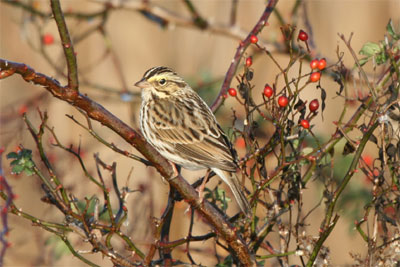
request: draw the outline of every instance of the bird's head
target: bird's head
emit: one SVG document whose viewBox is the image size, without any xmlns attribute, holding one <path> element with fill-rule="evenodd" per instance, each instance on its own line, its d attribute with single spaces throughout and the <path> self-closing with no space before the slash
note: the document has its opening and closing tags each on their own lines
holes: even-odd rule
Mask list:
<svg viewBox="0 0 400 267">
<path fill-rule="evenodd" d="M 142 79 L 135 84 L 135 86 L 140 87 L 143 93 L 150 93 L 160 98 L 164 98 L 173 95 L 177 92 L 188 87 L 187 83 L 171 69 L 167 67 L 153 67 L 145 72 Z"/>
</svg>

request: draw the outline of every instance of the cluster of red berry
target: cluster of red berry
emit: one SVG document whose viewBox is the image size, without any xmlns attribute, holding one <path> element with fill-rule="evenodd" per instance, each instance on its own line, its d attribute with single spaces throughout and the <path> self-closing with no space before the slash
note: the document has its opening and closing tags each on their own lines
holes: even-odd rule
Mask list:
<svg viewBox="0 0 400 267">
<path fill-rule="evenodd" d="M 310 64 L 312 71 L 309 78 L 310 82 L 316 82 L 320 80 L 321 75 L 321 71 L 326 68 L 327 63 L 325 58 L 319 59 L 316 58 L 311 61 Z M 277 103 L 280 108 L 286 108 L 289 104 L 289 100 L 286 95 L 282 95 L 278 97 Z M 265 97 L 269 98 L 273 97 L 275 92 L 273 88 L 268 84 L 266 84 L 263 93 Z M 319 102 L 316 98 L 309 103 L 309 109 L 311 113 L 315 113 L 319 107 Z M 298 39 L 304 42 L 308 42 L 308 35 L 304 30 L 300 30 L 298 35 Z M 310 123 L 308 119 L 301 119 L 300 124 L 304 129 L 309 129 Z M 234 88 L 228 88 L 228 94 L 233 97 L 237 97 L 237 90 Z M 248 69 L 252 64 L 252 57 L 250 56 L 245 59 L 245 65 Z M 253 45 L 258 43 L 258 37 L 255 35 L 250 35 L 250 41 Z"/>
<path fill-rule="evenodd" d="M 316 99 L 315 99 L 310 102 L 309 107 L 310 112 L 311 112 L 315 113 L 318 109 L 319 107 L 319 101 Z M 300 121 L 300 124 L 303 128 L 308 129 L 310 126 L 309 120 L 305 119 L 304 119 Z"/>
<path fill-rule="evenodd" d="M 321 72 L 324 68 L 325 69 L 327 63 L 325 58 L 318 60 L 319 59 L 314 59 L 310 62 L 310 66 L 312 70 L 316 70 L 318 69 L 319 71 L 312 72 L 310 76 L 310 81 L 312 82 L 316 82 L 320 80 L 321 74 L 320 70 Z M 307 33 L 305 31 L 301 30 L 300 29 L 298 36 L 298 40 L 300 40 L 307 43 L 308 39 L 309 38 Z"/>
<path fill-rule="evenodd" d="M 316 72 L 312 72 L 310 76 L 310 80 L 311 82 L 315 82 L 319 81 L 321 76 L 321 72 L 320 71 L 324 70 L 327 64 L 326 60 L 327 59 L 323 58 L 319 60 L 318 59 L 314 59 L 310 62 L 310 66 L 312 70 L 317 70 Z"/>
</svg>

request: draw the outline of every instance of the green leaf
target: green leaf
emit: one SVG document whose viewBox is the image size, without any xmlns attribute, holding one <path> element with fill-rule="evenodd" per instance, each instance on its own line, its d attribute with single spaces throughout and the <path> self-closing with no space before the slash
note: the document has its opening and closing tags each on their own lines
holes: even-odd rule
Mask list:
<svg viewBox="0 0 400 267">
<path fill-rule="evenodd" d="M 294 139 L 292 143 L 293 145 L 294 149 L 297 149 L 300 143 L 299 139 L 295 139 L 295 141 Z"/>
<path fill-rule="evenodd" d="M 8 153 L 6 157 L 7 159 L 18 158 L 18 154 L 15 152 L 11 152 L 9 153 Z"/>
<path fill-rule="evenodd" d="M 216 265 L 218 267 L 233 266 L 233 260 L 231 255 L 228 255 L 224 260 L 223 262 Z"/>
<path fill-rule="evenodd" d="M 385 63 L 388 59 L 387 54 L 382 51 L 382 54 L 381 52 L 378 56 L 377 54 L 376 61 L 378 65 Z"/>
<path fill-rule="evenodd" d="M 370 42 L 368 42 L 364 44 L 359 53 L 359 54 L 364 55 L 368 56 L 366 57 L 371 57 L 375 55 L 376 54 L 381 52 L 381 48 L 379 44 L 374 43 Z"/>
<path fill-rule="evenodd" d="M 393 27 L 392 20 L 390 19 L 387 25 L 386 29 L 388 33 L 393 39 L 398 40 L 400 36 L 396 34 Z"/>
<path fill-rule="evenodd" d="M 28 161 L 24 164 L 25 167 L 31 169 L 34 165 L 34 163 L 30 160 Z"/>
<path fill-rule="evenodd" d="M 32 158 L 32 150 L 27 149 L 23 149 L 22 152 L 22 156 L 25 158 L 30 158 L 28 159 Z"/>
<path fill-rule="evenodd" d="M 262 261 L 258 261 L 256 262 L 257 266 L 265 266 L 265 264 L 266 260 L 260 260 Z"/>
<path fill-rule="evenodd" d="M 18 159 L 13 160 L 10 164 L 10 166 L 16 165 L 21 161 Z"/>
<path fill-rule="evenodd" d="M 24 173 L 28 176 L 32 176 L 34 173 L 34 171 L 30 169 L 24 169 Z"/>
<path fill-rule="evenodd" d="M 224 190 L 220 188 L 219 187 L 216 191 L 216 194 L 217 200 L 226 200 L 230 201 L 230 200 L 226 195 L 226 194 L 225 190 Z"/>
<path fill-rule="evenodd" d="M 16 174 L 20 174 L 24 169 L 24 166 L 20 165 L 15 165 L 12 169 L 12 173 Z"/>
</svg>

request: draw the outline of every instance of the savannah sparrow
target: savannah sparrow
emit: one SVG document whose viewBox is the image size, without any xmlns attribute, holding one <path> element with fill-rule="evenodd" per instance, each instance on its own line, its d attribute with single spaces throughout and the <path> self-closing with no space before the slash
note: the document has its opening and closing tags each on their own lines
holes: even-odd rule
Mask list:
<svg viewBox="0 0 400 267">
<path fill-rule="evenodd" d="M 243 193 L 238 179 L 235 172 L 237 168 L 233 154 L 231 144 L 218 124 L 214 115 L 208 106 L 196 92 L 180 77 L 172 69 L 165 67 L 155 67 L 146 71 L 142 79 L 135 84 L 142 89 L 142 103 L 140 113 L 140 127 L 145 138 L 159 153 L 169 160 L 189 170 L 212 169 L 228 185 L 241 209 L 248 217 L 251 213 L 249 204 Z"/>
</svg>

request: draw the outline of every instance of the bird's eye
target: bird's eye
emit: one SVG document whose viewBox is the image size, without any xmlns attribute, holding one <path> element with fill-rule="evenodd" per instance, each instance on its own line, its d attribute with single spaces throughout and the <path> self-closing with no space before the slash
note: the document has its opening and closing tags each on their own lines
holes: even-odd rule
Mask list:
<svg viewBox="0 0 400 267">
<path fill-rule="evenodd" d="M 160 85 L 165 85 L 166 84 L 166 80 L 163 78 L 164 79 L 160 79 L 159 82 Z"/>
</svg>

